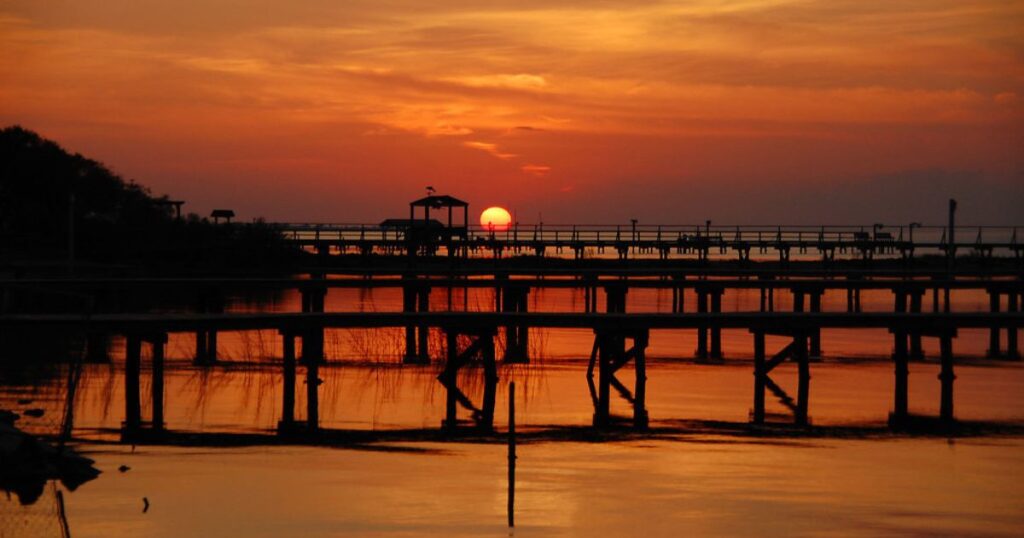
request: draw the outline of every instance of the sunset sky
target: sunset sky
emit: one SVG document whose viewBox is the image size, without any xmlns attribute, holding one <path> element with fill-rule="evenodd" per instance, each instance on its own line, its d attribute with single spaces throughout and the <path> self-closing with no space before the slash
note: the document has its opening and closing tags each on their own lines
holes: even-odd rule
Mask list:
<svg viewBox="0 0 1024 538">
<path fill-rule="evenodd" d="M 187 201 L 185 210 L 206 214 L 214 207 L 232 208 L 242 217 L 294 221 L 371 222 L 406 213 L 406 202 L 425 193 L 425 186 L 466 199 L 477 209 L 496 204 L 511 208 L 520 222 L 685 223 L 806 223 L 941 222 L 947 196 L 960 199 L 962 220 L 977 223 L 1022 223 L 1024 214 L 1024 1 L 715 1 L 663 2 L 555 0 L 344 1 L 198 0 L 6 1 L 0 2 L 0 125 L 19 124 L 104 163 L 128 178 Z"/>
</svg>

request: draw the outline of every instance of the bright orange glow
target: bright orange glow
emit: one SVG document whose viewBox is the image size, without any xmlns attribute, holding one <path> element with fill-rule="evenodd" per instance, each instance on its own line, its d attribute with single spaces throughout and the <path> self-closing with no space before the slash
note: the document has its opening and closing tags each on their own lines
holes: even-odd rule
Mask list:
<svg viewBox="0 0 1024 538">
<path fill-rule="evenodd" d="M 502 207 L 494 206 L 486 209 L 481 213 L 480 220 L 480 224 L 487 230 L 493 232 L 507 231 L 512 221 L 511 213 Z"/>
<path fill-rule="evenodd" d="M 943 222 L 946 197 L 959 196 L 962 222 L 1019 223 L 1021 151 L 1024 130 L 1023 3 L 992 0 L 869 2 L 842 0 L 693 0 L 682 2 L 501 1 L 493 5 L 462 0 L 365 2 L 255 0 L 242 17 L 228 0 L 65 2 L 0 2 L 0 126 L 20 124 L 174 199 L 187 200 L 186 211 L 202 214 L 229 206 L 244 220 L 261 215 L 271 221 L 374 222 L 403 214 L 406 193 L 421 192 L 424 179 L 463 200 L 498 200 L 515 207 L 520 224 L 555 223 L 699 222 Z M 878 204 L 879 189 L 898 204 Z"/>
</svg>

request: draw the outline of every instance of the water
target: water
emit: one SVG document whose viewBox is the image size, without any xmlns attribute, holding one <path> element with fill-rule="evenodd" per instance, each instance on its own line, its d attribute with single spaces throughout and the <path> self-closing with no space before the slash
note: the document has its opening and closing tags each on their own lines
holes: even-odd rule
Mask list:
<svg viewBox="0 0 1024 538">
<path fill-rule="evenodd" d="M 508 381 L 517 385 L 517 427 L 523 434 L 517 473 L 516 535 L 531 536 L 784 536 L 1017 536 L 1024 523 L 1024 439 L 1014 434 L 959 438 L 897 436 L 883 428 L 892 403 L 891 337 L 883 332 L 826 331 L 822 337 L 827 360 L 811 365 L 810 416 L 820 435 L 796 438 L 783 429 L 766 436 L 750 436 L 705 421 L 744 425 L 751 409 L 753 382 L 749 333 L 725 331 L 725 365 L 697 365 L 691 359 L 696 339 L 690 331 L 653 331 L 648 365 L 647 408 L 655 434 L 590 442 L 586 433 L 594 413 L 584 371 L 593 335 L 587 331 L 535 331 L 531 336 L 532 364 L 501 367 L 495 427 L 504 432 Z M 169 430 L 201 432 L 240 446 L 128 446 L 117 443 L 124 410 L 121 352 L 115 348 L 115 364 L 87 366 L 76 402 L 76 436 L 104 474 L 73 492 L 52 484 L 35 504 L 21 507 L 15 498 L 0 498 L 0 536 L 60 536 L 55 497 L 60 490 L 73 536 L 329 536 L 510 535 L 505 526 L 506 460 L 501 438 L 441 443 L 437 431 L 444 414 L 445 392 L 435 378 L 441 366 L 399 366 L 401 331 L 332 331 L 327 335 L 329 364 L 321 369 L 321 427 L 369 432 L 379 442 L 325 447 L 280 445 L 273 432 L 281 415 L 280 338 L 269 332 L 224 334 L 220 340 L 225 365 L 203 369 L 190 366 L 191 336 L 173 336 L 169 345 L 165 413 Z M 963 330 L 957 341 L 956 416 L 964 421 L 1024 422 L 1024 364 L 982 360 L 988 333 Z M 45 431 L 58 421 L 63 391 L 60 376 L 31 386 L 0 386 L 0 408 L 42 407 L 44 416 L 18 421 L 27 430 Z M 396 290 L 331 290 L 327 310 L 399 310 L 401 297 Z M 909 407 L 916 414 L 937 415 L 939 398 L 936 363 L 911 364 Z M 531 293 L 531 311 L 582 309 L 582 298 L 567 289 Z M 228 310 L 298 310 L 298 298 L 289 293 L 270 301 L 235 298 Z M 629 293 L 629 311 L 665 311 L 671 296 L 652 290 Z M 453 295 L 453 309 L 487 309 L 494 301 L 486 289 Z M 459 384 L 474 403 L 483 400 L 482 370 L 470 367 L 461 374 Z M 956 310 L 985 310 L 988 297 L 963 292 L 954 298 Z M 757 293 L 727 294 L 725 310 L 756 309 Z M 795 395 L 796 371 L 785 363 L 771 374 L 781 388 Z M 891 295 L 864 294 L 864 309 L 891 309 Z M 631 417 L 631 404 L 613 392 L 612 414 Z M 768 394 L 768 412 L 785 421 L 787 410 Z M 828 294 L 824 310 L 845 310 L 844 297 Z M 302 420 L 305 404 L 301 367 L 295 413 Z M 149 417 L 149 375 L 143 371 L 143 417 Z M 633 372 L 628 366 L 617 374 L 625 387 L 633 388 Z M 431 308 L 447 308 L 447 295 L 435 293 Z M 784 344 L 769 338 L 770 351 Z"/>
</svg>

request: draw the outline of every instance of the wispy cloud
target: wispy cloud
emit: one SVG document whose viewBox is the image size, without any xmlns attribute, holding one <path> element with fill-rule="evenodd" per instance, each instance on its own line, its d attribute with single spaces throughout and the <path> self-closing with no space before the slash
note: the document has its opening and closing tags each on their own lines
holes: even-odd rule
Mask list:
<svg viewBox="0 0 1024 538">
<path fill-rule="evenodd" d="M 548 84 L 546 79 L 542 76 L 529 74 L 496 74 L 492 75 L 486 75 L 466 76 L 450 78 L 449 80 L 469 86 L 474 87 L 482 87 L 509 88 L 527 90 L 534 90 L 545 88 Z"/>
<path fill-rule="evenodd" d="M 551 171 L 551 167 L 544 165 L 528 164 L 522 166 L 521 169 L 525 173 L 537 176 L 543 176 L 547 174 Z"/>
<path fill-rule="evenodd" d="M 517 157 L 519 155 L 500 151 L 496 144 L 477 141 L 466 141 L 461 143 L 466 147 L 482 151 L 491 155 L 499 159 L 506 160 Z"/>
</svg>

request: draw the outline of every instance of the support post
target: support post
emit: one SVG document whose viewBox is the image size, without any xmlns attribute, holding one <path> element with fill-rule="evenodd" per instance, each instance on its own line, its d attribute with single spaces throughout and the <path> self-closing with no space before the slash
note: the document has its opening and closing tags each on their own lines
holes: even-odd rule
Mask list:
<svg viewBox="0 0 1024 538">
<path fill-rule="evenodd" d="M 797 425 L 804 426 L 808 425 L 809 391 L 809 384 L 810 380 L 809 363 L 807 351 L 807 335 L 804 333 L 798 333 L 795 337 L 795 357 L 798 363 L 798 389 L 797 408 L 795 416 L 795 421 Z"/>
<path fill-rule="evenodd" d="M 647 346 L 648 334 L 646 330 L 641 334 L 634 336 L 635 385 L 634 390 L 634 428 L 642 430 L 647 428 L 649 420 L 646 408 L 646 371 L 645 350 Z"/>
<path fill-rule="evenodd" d="M 218 359 L 217 346 L 217 339 L 218 335 L 216 330 L 208 330 L 206 340 L 207 348 L 206 355 L 204 364 L 212 364 L 216 363 Z"/>
<path fill-rule="evenodd" d="M 1006 326 L 1007 334 L 1007 358 L 1016 360 L 1021 358 L 1018 343 L 1018 328 L 1013 325 Z M 1014 290 L 1008 294 L 1008 301 L 1007 308 L 1008 312 L 1018 312 L 1019 302 L 1018 292 Z"/>
<path fill-rule="evenodd" d="M 480 429 L 488 432 L 493 430 L 494 417 L 494 413 L 496 402 L 496 390 L 499 379 L 497 371 L 496 359 L 494 351 L 494 341 L 492 337 L 487 337 L 488 344 L 483 349 L 483 362 L 485 382 L 481 417 L 479 424 Z"/>
<path fill-rule="evenodd" d="M 506 343 L 504 362 L 515 362 L 524 363 L 529 362 L 528 341 L 528 326 L 524 324 L 514 323 L 505 327 Z M 529 287 L 524 286 L 507 286 L 502 295 L 501 311 L 508 313 L 527 312 Z"/>
<path fill-rule="evenodd" d="M 610 379 L 612 374 L 610 366 L 611 360 L 611 355 L 609 336 L 601 332 L 596 334 L 599 342 L 598 349 L 599 384 L 598 391 L 598 399 L 593 421 L 594 427 L 607 427 L 610 421 Z"/>
<path fill-rule="evenodd" d="M 163 430 L 164 426 L 164 384 L 165 380 L 164 376 L 165 348 L 167 340 L 167 334 L 159 334 L 152 337 L 150 341 L 152 353 L 151 359 L 152 363 L 151 376 L 152 426 L 154 430 Z"/>
<path fill-rule="evenodd" d="M 141 340 L 137 335 L 126 335 L 125 388 L 125 432 L 132 435 L 137 432 L 141 426 L 140 382 Z"/>
<path fill-rule="evenodd" d="M 948 333 L 944 333 L 940 338 L 941 367 L 939 377 L 941 384 L 940 417 L 944 422 L 954 422 L 953 387 L 955 377 L 953 365 L 952 335 Z"/>
<path fill-rule="evenodd" d="M 194 364 L 199 365 L 208 364 L 208 356 L 207 358 L 208 349 L 207 332 L 203 330 L 195 331 L 196 348 L 194 360 Z"/>
<path fill-rule="evenodd" d="M 308 357 L 305 363 L 306 369 L 307 414 L 307 428 L 309 432 L 316 432 L 319 428 L 319 413 L 318 390 L 320 382 L 318 371 L 320 361 L 312 357 Z M 305 349 L 306 341 L 302 343 Z"/>
<path fill-rule="evenodd" d="M 418 362 L 422 364 L 429 363 L 429 353 L 428 346 L 429 328 L 425 323 L 421 323 L 417 328 L 418 336 Z M 426 286 L 421 286 L 418 290 L 418 312 L 425 313 L 429 311 L 429 305 L 430 287 Z"/>
<path fill-rule="evenodd" d="M 910 360 L 924 360 L 924 355 L 922 340 L 922 334 L 917 331 L 910 333 Z M 922 303 L 925 289 L 915 289 L 910 291 L 910 311 L 913 313 L 922 313 Z"/>
<path fill-rule="evenodd" d="M 761 331 L 754 331 L 754 391 L 753 414 L 753 422 L 756 424 L 763 424 L 765 419 L 765 333 Z"/>
<path fill-rule="evenodd" d="M 447 380 L 446 387 L 446 417 L 442 424 L 444 430 L 455 430 L 457 426 L 457 400 L 455 382 L 456 384 L 457 369 L 453 370 L 451 379 Z M 446 330 L 447 363 L 446 367 L 458 364 L 459 360 L 458 339 L 458 334 L 452 330 Z"/>
<path fill-rule="evenodd" d="M 708 357 L 708 329 L 706 325 L 701 325 L 697 331 L 697 342 L 696 359 L 705 361 Z M 708 309 L 708 294 L 706 290 L 702 288 L 697 288 L 697 309 L 698 313 L 707 313 Z"/>
<path fill-rule="evenodd" d="M 417 363 L 419 355 L 417 352 L 416 327 L 412 323 L 405 325 L 405 346 L 406 350 L 403 362 L 408 363 Z M 413 286 L 408 284 L 403 287 L 403 312 L 411 313 L 416 311 L 416 296 Z"/>
<path fill-rule="evenodd" d="M 710 360 L 715 361 L 721 361 L 723 357 L 721 347 L 721 327 L 716 324 L 710 327 Z M 723 291 L 720 287 L 710 290 L 711 308 L 712 313 L 721 313 L 721 302 Z"/>
<path fill-rule="evenodd" d="M 809 357 L 815 360 L 820 360 L 822 356 L 821 343 L 821 330 L 817 328 L 811 332 L 809 342 Z M 810 311 L 816 313 L 821 312 L 821 302 L 823 290 L 817 289 L 810 292 Z"/>
<path fill-rule="evenodd" d="M 988 358 L 997 358 L 1001 356 L 1000 343 L 1000 327 L 994 324 L 989 331 L 989 347 L 987 353 Z M 990 289 L 988 291 L 990 307 L 990 313 L 997 314 L 1000 310 L 1000 299 L 1001 295 L 998 290 Z"/>
<path fill-rule="evenodd" d="M 294 334 L 287 332 L 282 332 L 283 344 L 283 367 L 282 416 L 281 423 L 279 427 L 280 431 L 289 431 L 295 428 L 295 416 L 294 412 L 295 406 L 296 364 L 295 349 L 295 338 Z"/>
</svg>

